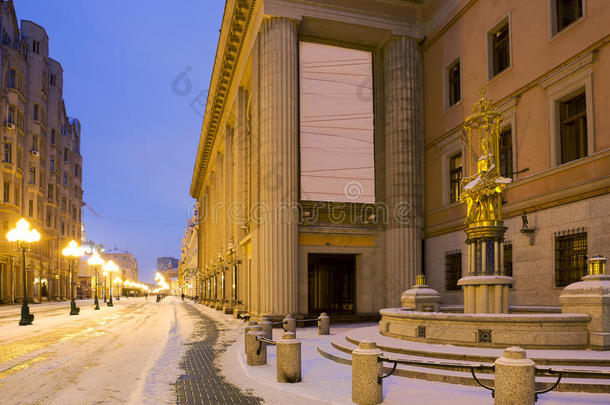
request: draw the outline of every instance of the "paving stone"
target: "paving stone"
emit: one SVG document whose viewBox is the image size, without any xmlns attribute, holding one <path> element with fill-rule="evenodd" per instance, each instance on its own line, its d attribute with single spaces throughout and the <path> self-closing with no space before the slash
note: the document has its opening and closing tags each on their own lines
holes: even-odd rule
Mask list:
<svg viewBox="0 0 610 405">
<path fill-rule="evenodd" d="M 198 319 L 195 326 L 195 335 L 204 337 L 200 340 L 189 344 L 184 358 L 181 364 L 184 374 L 180 376 L 176 382 L 177 404 L 182 405 L 217 404 L 242 404 L 246 405 L 263 403 L 262 399 L 245 393 L 225 379 L 214 365 L 215 360 L 227 347 L 214 348 L 218 335 L 218 325 L 214 320 L 198 311 L 190 305 L 185 305 L 189 314 Z"/>
</svg>

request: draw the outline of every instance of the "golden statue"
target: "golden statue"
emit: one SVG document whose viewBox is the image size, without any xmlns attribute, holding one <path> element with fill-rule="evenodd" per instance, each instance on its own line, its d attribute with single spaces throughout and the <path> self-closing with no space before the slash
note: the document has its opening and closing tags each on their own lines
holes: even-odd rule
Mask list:
<svg viewBox="0 0 610 405">
<path fill-rule="evenodd" d="M 502 220 L 501 213 L 501 193 L 512 179 L 501 177 L 499 167 L 499 127 L 502 120 L 502 114 L 496 111 L 490 100 L 486 98 L 485 90 L 481 89 L 481 98 L 474 106 L 472 115 L 466 119 L 464 126 L 465 133 L 464 140 L 469 154 L 468 163 L 468 176 L 462 179 L 462 191 L 459 201 L 467 204 L 466 225 L 479 225 L 500 224 Z M 472 161 L 476 161 L 476 174 L 472 169 Z M 478 140 L 478 145 L 473 144 L 473 134 Z"/>
</svg>

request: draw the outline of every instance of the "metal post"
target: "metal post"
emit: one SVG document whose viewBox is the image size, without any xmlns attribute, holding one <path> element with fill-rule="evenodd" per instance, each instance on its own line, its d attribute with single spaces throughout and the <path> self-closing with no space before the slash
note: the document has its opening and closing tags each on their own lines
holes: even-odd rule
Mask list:
<svg viewBox="0 0 610 405">
<path fill-rule="evenodd" d="M 70 315 L 78 315 L 81 309 L 77 307 L 75 302 L 74 293 L 73 272 L 72 258 L 71 260 L 69 257 L 68 261 L 70 274 L 70 292 L 71 306 Z"/>
<path fill-rule="evenodd" d="M 35 315 L 29 313 L 29 309 L 27 301 L 26 273 L 26 253 L 25 255 L 26 248 L 24 244 L 20 241 L 20 248 L 22 252 L 23 266 L 23 301 L 21 311 L 21 318 L 19 322 L 19 325 L 23 326 L 32 324 Z"/>
<path fill-rule="evenodd" d="M 95 310 L 99 310 L 100 309 L 99 305 L 98 296 L 98 288 L 99 284 L 98 277 L 98 269 L 96 265 L 95 268 L 95 289 L 94 296 Z"/>
<path fill-rule="evenodd" d="M 106 306 L 113 307 L 112 290 L 112 280 L 113 282 L 112 276 L 112 272 L 109 272 L 110 281 L 109 286 L 109 299 Z"/>
</svg>

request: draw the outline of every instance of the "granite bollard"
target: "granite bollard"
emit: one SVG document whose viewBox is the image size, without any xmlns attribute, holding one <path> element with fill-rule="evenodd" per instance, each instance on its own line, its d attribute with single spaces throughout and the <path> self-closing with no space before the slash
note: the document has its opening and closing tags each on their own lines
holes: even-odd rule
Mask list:
<svg viewBox="0 0 610 405">
<path fill-rule="evenodd" d="M 247 336 L 247 335 L 251 328 L 257 325 L 257 322 L 255 321 L 249 321 L 246 325 L 244 329 L 244 352 L 246 352 Z"/>
<path fill-rule="evenodd" d="M 246 336 L 246 351 L 247 365 L 252 366 L 261 366 L 267 364 L 267 347 L 266 343 L 262 342 L 257 339 L 258 336 L 264 337 L 264 333 L 260 326 L 252 326 Z"/>
<path fill-rule="evenodd" d="M 283 321 L 284 323 L 284 328 L 286 332 L 292 332 L 296 334 L 296 321 L 293 315 L 291 314 L 287 314 Z"/>
<path fill-rule="evenodd" d="M 295 383 L 301 381 L 301 342 L 297 340 L 295 334 L 291 332 L 285 332 L 280 340 L 277 341 L 277 381 L 283 383 Z"/>
<path fill-rule="evenodd" d="M 259 323 L 259 325 L 265 333 L 265 338 L 272 340 L 273 336 L 273 326 L 271 320 L 271 318 L 267 316 L 263 316 L 262 320 Z"/>
<path fill-rule="evenodd" d="M 321 335 L 329 335 L 330 333 L 330 320 L 329 316 L 325 313 L 322 313 L 318 318 L 318 334 Z"/>
<path fill-rule="evenodd" d="M 495 368 L 494 389 L 494 405 L 535 405 L 535 364 L 532 360 L 527 358 L 525 350 L 518 347 L 511 347 L 504 350 L 503 356 L 497 359 L 494 364 Z"/>
<path fill-rule="evenodd" d="M 383 399 L 383 387 L 381 378 L 383 363 L 379 361 L 379 356 L 383 353 L 377 347 L 375 342 L 367 341 L 361 341 L 357 349 L 353 350 L 352 355 L 352 401 L 357 404 L 362 405 L 373 405 L 381 403 Z"/>
</svg>

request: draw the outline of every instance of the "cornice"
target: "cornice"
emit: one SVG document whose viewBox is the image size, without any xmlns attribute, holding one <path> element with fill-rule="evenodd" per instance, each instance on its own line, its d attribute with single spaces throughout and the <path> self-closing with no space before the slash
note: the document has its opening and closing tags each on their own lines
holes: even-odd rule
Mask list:
<svg viewBox="0 0 610 405">
<path fill-rule="evenodd" d="M 226 107 L 226 100 L 235 72 L 235 68 L 251 21 L 256 0 L 229 0 L 226 6 L 218 44 L 217 53 L 210 86 L 195 165 L 192 180 L 190 193 L 193 198 L 197 198 L 201 190 L 203 178 L 207 169 L 212 149 L 218 130 L 221 118 Z"/>
</svg>

